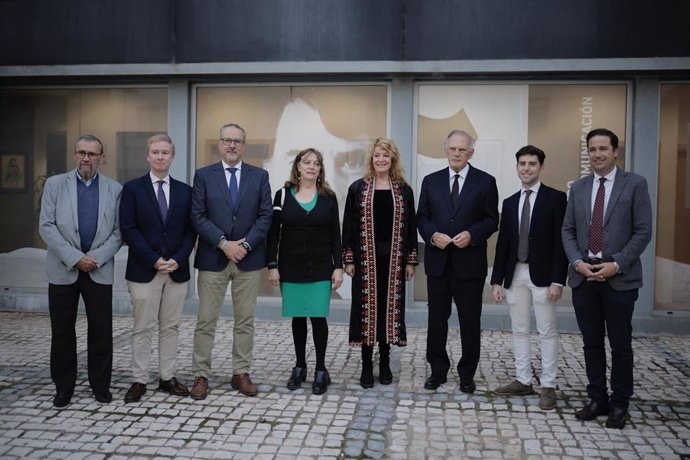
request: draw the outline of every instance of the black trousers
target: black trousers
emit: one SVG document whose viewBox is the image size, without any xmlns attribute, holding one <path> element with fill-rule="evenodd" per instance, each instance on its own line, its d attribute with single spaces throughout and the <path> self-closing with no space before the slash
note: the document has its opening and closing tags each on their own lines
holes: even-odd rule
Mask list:
<svg viewBox="0 0 690 460">
<path fill-rule="evenodd" d="M 627 410 L 633 391 L 633 352 L 631 343 L 632 331 L 631 321 L 635 302 L 638 297 L 638 289 L 618 291 L 612 288 L 608 282 L 584 282 L 572 290 L 573 302 L 577 320 L 582 336 L 586 371 L 589 383 L 587 387 L 588 396 L 593 401 Z M 611 379 L 610 383 L 612 394 L 608 396 L 606 377 L 606 361 L 605 338 L 608 334 L 611 351 Z"/>
<path fill-rule="evenodd" d="M 426 356 L 431 368 L 432 375 L 440 379 L 446 376 L 450 367 L 450 359 L 446 349 L 448 330 L 448 320 L 451 314 L 451 302 L 455 302 L 458 314 L 461 334 L 462 354 L 457 366 L 458 373 L 461 383 L 468 383 L 473 379 L 477 369 L 480 355 L 481 343 L 481 329 L 482 295 L 484 284 L 484 279 L 461 279 L 456 276 L 450 258 L 443 275 L 439 277 L 428 276 L 427 281 L 429 314 L 428 319 L 427 347 Z"/>
<path fill-rule="evenodd" d="M 88 379 L 93 393 L 101 394 L 109 390 L 111 381 L 113 348 L 112 341 L 112 285 L 95 283 L 88 274 L 80 271 L 78 279 L 75 283 L 68 285 L 49 284 L 48 294 L 52 336 L 51 341 L 51 354 L 50 358 L 51 376 L 57 391 L 72 394 L 75 388 L 77 373 L 77 340 L 75 328 L 80 294 L 84 301 L 88 326 L 87 338 L 88 360 Z"/>
</svg>

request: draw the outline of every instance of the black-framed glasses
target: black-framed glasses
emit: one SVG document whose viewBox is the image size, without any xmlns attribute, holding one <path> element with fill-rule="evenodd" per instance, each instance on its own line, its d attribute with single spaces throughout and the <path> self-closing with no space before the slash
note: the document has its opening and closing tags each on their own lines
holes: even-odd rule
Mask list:
<svg viewBox="0 0 690 460">
<path fill-rule="evenodd" d="M 220 142 L 224 144 L 222 145 L 229 146 L 235 145 L 239 146 L 243 145 L 246 141 L 242 139 L 224 138 L 220 138 Z"/>
<path fill-rule="evenodd" d="M 92 160 L 98 158 L 103 154 L 101 153 L 87 151 L 79 150 L 74 152 L 77 158 L 82 159 L 86 158 L 88 155 L 88 158 Z"/>
</svg>

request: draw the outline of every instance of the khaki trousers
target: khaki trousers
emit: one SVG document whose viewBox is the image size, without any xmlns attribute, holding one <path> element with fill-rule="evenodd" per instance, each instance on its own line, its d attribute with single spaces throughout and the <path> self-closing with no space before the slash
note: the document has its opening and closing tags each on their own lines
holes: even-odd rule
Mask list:
<svg viewBox="0 0 690 460">
<path fill-rule="evenodd" d="M 212 364 L 212 352 L 215 336 L 216 327 L 220 312 L 223 305 L 228 285 L 231 280 L 231 292 L 233 304 L 234 323 L 232 352 L 233 358 L 233 374 L 249 373 L 251 368 L 251 361 L 253 349 L 254 323 L 254 315 L 260 280 L 260 270 L 246 272 L 238 269 L 236 264 L 229 261 L 225 269 L 220 272 L 206 271 L 200 270 L 198 277 L 199 309 L 197 323 L 195 327 L 192 371 L 193 375 L 208 378 Z"/>
<path fill-rule="evenodd" d="M 166 381 L 175 376 L 175 365 L 178 346 L 178 329 L 188 288 L 188 282 L 176 283 L 171 279 L 169 274 L 158 273 L 150 283 L 139 283 L 128 281 L 128 287 L 133 305 L 134 323 L 132 337 L 132 350 L 133 376 L 134 382 L 147 384 L 149 380 L 149 365 L 153 334 L 158 325 L 158 336 L 159 378 Z"/>
</svg>

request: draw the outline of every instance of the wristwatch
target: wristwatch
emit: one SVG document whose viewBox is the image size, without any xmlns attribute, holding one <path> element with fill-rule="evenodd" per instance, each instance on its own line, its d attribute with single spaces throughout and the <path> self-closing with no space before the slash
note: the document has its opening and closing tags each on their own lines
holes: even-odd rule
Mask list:
<svg viewBox="0 0 690 460">
<path fill-rule="evenodd" d="M 245 241 L 246 242 L 242 242 L 241 245 L 247 252 L 250 252 L 251 250 L 251 246 Z"/>
</svg>

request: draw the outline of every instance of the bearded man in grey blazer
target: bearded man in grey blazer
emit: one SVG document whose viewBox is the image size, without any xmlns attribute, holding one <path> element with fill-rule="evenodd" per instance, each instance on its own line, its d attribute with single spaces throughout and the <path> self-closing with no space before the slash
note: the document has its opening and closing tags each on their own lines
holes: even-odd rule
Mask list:
<svg viewBox="0 0 690 460">
<path fill-rule="evenodd" d="M 48 295 L 52 337 L 50 358 L 51 376 L 57 390 L 53 402 L 55 407 L 66 407 L 71 401 L 75 388 L 77 373 L 77 339 L 75 329 L 79 299 L 83 297 L 88 323 L 88 380 L 96 400 L 108 404 L 112 399 L 110 388 L 112 368 L 112 289 L 114 270 L 114 256 L 122 244 L 118 219 L 118 211 L 121 189 L 120 184 L 98 173 L 98 168 L 104 159 L 103 144 L 94 135 L 84 135 L 77 140 L 74 157 L 77 168 L 66 173 L 50 177 L 46 182 L 41 202 L 39 234 L 47 246 L 45 274 L 49 285 Z"/>
<path fill-rule="evenodd" d="M 563 246 L 570 263 L 569 279 L 577 321 L 583 338 L 586 371 L 589 383 L 586 389 L 591 402 L 576 413 L 576 418 L 584 421 L 596 419 L 599 415 L 607 415 L 606 428 L 622 429 L 627 421 L 629 400 L 633 393 L 633 352 L 631 342 L 632 327 L 631 321 L 638 290 L 642 285 L 642 269 L 640 256 L 651 240 L 652 228 L 651 204 L 646 181 L 642 176 L 619 169 L 615 164 L 619 152 L 617 135 L 606 129 L 594 129 L 587 134 L 587 144 L 591 167 L 594 173 L 575 182 L 571 188 L 562 230 Z M 610 397 L 607 390 L 605 335 L 608 335 L 611 352 Z"/>
</svg>

